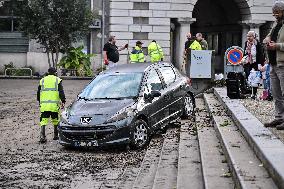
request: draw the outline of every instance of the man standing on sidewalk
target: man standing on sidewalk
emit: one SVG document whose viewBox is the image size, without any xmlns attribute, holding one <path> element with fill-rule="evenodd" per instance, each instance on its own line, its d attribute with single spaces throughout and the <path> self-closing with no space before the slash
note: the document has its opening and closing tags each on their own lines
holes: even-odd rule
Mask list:
<svg viewBox="0 0 284 189">
<path fill-rule="evenodd" d="M 267 47 L 267 51 L 269 59 L 269 63 L 271 64 L 270 73 L 271 84 L 272 90 L 272 94 L 275 101 L 275 118 L 272 122 L 263 124 L 266 127 L 275 127 L 279 130 L 284 130 L 284 28 L 283 24 L 284 16 L 284 1 L 276 1 L 272 7 L 273 15 L 276 19 L 272 29 L 268 35 L 263 41 Z"/>
<path fill-rule="evenodd" d="M 108 68 L 114 67 L 119 60 L 119 51 L 123 50 L 127 48 L 128 48 L 128 44 L 124 45 L 123 47 L 119 48 L 116 45 L 116 40 L 115 36 L 111 35 L 108 40 L 108 42 L 104 45 L 103 52 L 104 64 L 108 66 Z"/>
<path fill-rule="evenodd" d="M 40 110 L 41 114 L 40 119 L 40 124 L 41 128 L 40 133 L 40 143 L 46 143 L 45 127 L 48 123 L 49 118 L 51 117 L 53 126 L 54 126 L 54 135 L 53 140 L 58 140 L 58 130 L 59 118 L 60 100 L 62 103 L 60 108 L 64 108 L 65 102 L 65 96 L 62 84 L 62 80 L 58 77 L 56 76 L 57 72 L 55 68 L 52 67 L 48 69 L 48 75 L 41 79 L 38 87 L 37 96 L 37 100 L 39 101 L 40 105 Z"/>
</svg>

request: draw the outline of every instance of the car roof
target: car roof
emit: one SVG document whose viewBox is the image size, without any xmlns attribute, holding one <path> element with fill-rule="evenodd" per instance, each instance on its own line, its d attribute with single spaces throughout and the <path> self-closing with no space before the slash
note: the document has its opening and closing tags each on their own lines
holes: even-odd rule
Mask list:
<svg viewBox="0 0 284 189">
<path fill-rule="evenodd" d="M 104 71 L 105 74 L 110 73 L 130 73 L 137 72 L 135 73 L 139 72 L 143 73 L 146 69 L 152 65 L 151 63 L 133 63 L 129 64 L 122 64 L 109 69 Z"/>
<path fill-rule="evenodd" d="M 146 69 L 150 67 L 158 64 L 161 65 L 170 65 L 170 63 L 165 62 L 162 62 L 158 63 L 138 63 L 122 64 L 109 69 L 104 71 L 103 73 L 105 74 L 114 73 L 143 73 Z"/>
</svg>

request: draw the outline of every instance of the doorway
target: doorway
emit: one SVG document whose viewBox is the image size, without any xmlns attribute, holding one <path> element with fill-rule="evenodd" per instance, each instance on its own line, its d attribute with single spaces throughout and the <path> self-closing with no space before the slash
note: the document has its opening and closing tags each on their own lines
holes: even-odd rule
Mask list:
<svg viewBox="0 0 284 189">
<path fill-rule="evenodd" d="M 239 24 L 242 19 L 242 16 L 239 8 L 235 1 L 221 0 L 198 0 L 193 10 L 193 18 L 196 18 L 196 22 L 191 25 L 191 32 L 194 36 L 197 33 L 202 33 L 204 37 L 208 43 L 209 50 L 214 50 L 215 58 L 214 65 L 215 73 L 223 73 L 224 56 L 226 49 L 232 46 L 241 46 L 242 42 L 242 26 Z"/>
</svg>

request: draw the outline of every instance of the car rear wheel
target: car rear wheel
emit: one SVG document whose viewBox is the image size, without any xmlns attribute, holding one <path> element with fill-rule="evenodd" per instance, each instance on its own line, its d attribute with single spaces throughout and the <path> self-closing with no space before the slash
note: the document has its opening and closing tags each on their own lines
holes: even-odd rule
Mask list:
<svg viewBox="0 0 284 189">
<path fill-rule="evenodd" d="M 143 120 L 137 120 L 133 125 L 132 129 L 131 130 L 131 148 L 134 149 L 141 149 L 148 145 L 148 144 L 150 140 L 150 131 L 147 123 Z"/>
<path fill-rule="evenodd" d="M 193 115 L 194 114 L 195 104 L 193 95 L 189 94 L 188 93 L 185 97 L 184 102 L 184 107 L 183 114 L 182 118 L 188 118 L 188 117 Z"/>
</svg>

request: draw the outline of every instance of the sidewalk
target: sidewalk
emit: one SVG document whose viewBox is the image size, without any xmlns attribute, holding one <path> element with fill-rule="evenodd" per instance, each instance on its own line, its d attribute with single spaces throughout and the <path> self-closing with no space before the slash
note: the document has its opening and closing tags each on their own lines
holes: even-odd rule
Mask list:
<svg viewBox="0 0 284 189">
<path fill-rule="evenodd" d="M 256 100 L 252 100 L 251 98 L 241 99 L 240 102 L 256 117 L 259 121 L 263 123 L 271 121 L 274 119 L 274 102 L 272 101 L 263 100 L 259 100 L 259 97 L 262 93 L 263 89 L 259 89 L 258 92 L 258 99 Z M 271 132 L 277 136 L 283 143 L 284 141 L 284 131 L 280 131 L 275 129 L 276 128 L 270 128 Z"/>
</svg>

